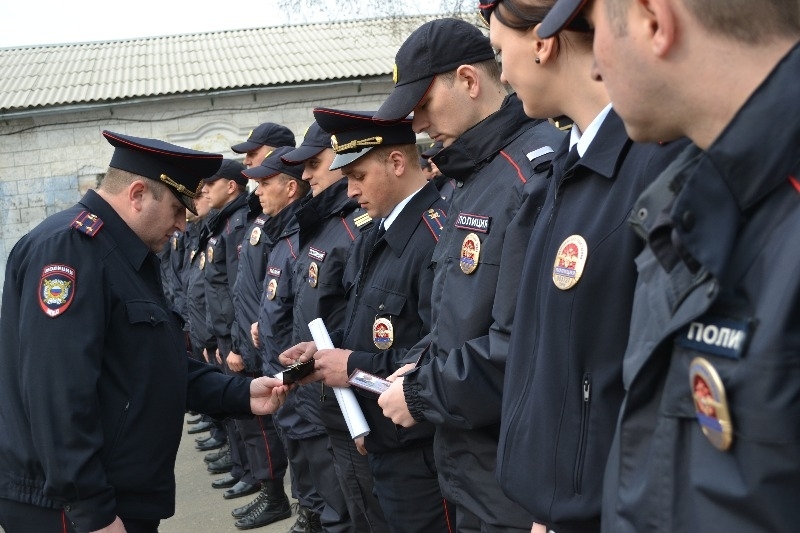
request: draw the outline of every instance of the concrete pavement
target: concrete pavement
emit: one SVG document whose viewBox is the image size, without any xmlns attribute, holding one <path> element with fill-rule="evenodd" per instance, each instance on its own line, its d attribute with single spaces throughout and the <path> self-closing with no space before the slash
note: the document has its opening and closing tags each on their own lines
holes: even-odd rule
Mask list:
<svg viewBox="0 0 800 533">
<path fill-rule="evenodd" d="M 213 489 L 210 482 L 222 476 L 208 473 L 203 458 L 206 452 L 200 452 L 194 449 L 196 435 L 187 435 L 186 430 L 192 426 L 185 424 L 175 469 L 177 486 L 176 511 L 174 517 L 161 522 L 159 533 L 232 533 L 241 531 L 234 526 L 235 519 L 229 514 L 233 509 L 241 506 L 252 500 L 256 494 L 230 500 L 226 500 L 222 497 L 223 489 Z M 291 518 L 249 531 L 260 533 L 286 533 L 298 517 L 294 513 Z M 285 481 L 286 493 L 291 495 L 288 472 Z M 290 497 L 291 503 L 296 502 Z"/>
</svg>

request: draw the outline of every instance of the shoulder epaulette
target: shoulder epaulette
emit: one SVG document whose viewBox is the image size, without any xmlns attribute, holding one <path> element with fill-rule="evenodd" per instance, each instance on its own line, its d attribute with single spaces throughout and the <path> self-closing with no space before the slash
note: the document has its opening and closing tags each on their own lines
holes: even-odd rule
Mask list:
<svg viewBox="0 0 800 533">
<path fill-rule="evenodd" d="M 72 228 L 73 228 L 91 237 L 94 237 L 102 227 L 104 223 L 98 216 L 84 209 L 71 224 Z"/>
<path fill-rule="evenodd" d="M 372 218 L 365 212 L 353 218 L 353 223 L 355 224 L 356 228 L 361 229 L 365 226 L 372 222 Z"/>
<path fill-rule="evenodd" d="M 441 209 L 429 209 L 423 213 L 422 217 L 437 242 L 438 242 L 442 231 L 447 220 L 447 214 Z"/>
</svg>

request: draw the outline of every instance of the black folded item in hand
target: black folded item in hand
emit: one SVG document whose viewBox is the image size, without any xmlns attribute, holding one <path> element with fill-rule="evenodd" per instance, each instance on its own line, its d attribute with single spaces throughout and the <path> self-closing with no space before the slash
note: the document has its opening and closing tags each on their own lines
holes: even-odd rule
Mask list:
<svg viewBox="0 0 800 533">
<path fill-rule="evenodd" d="M 311 374 L 314 369 L 314 360 L 313 358 L 303 362 L 297 363 L 289 367 L 282 372 L 283 384 L 291 384 Z"/>
</svg>

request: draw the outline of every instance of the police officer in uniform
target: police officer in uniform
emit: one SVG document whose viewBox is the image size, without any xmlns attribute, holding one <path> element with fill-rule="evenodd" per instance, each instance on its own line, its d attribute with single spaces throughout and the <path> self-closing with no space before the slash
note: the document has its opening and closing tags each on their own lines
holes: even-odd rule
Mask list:
<svg viewBox="0 0 800 533">
<path fill-rule="evenodd" d="M 640 4 L 610 0 L 603 2 L 558 2 L 545 23 L 556 30 L 581 9 L 595 28 L 595 76 L 601 77 L 633 140 L 665 140 L 684 134 L 693 142 L 637 201 L 629 222 L 647 245 L 636 261 L 639 274 L 623 374 L 625 394 L 604 476 L 602 526 L 605 531 L 795 531 L 800 517 L 795 495 L 800 487 L 800 413 L 797 357 L 800 347 L 800 189 L 800 88 L 796 82 L 800 66 L 800 5 L 796 2 L 755 0 L 737 5 L 719 0 L 658 2 L 657 9 L 640 9 Z M 780 135 L 775 135 L 775 118 L 780 116 Z"/>
<path fill-rule="evenodd" d="M 273 412 L 286 390 L 270 377 L 251 380 L 224 376 L 211 367 L 188 358 L 179 319 L 168 307 L 161 285 L 157 255 L 174 231 L 184 229 L 186 208 L 191 208 L 199 180 L 218 171 L 219 155 L 185 149 L 168 143 L 104 131 L 104 136 L 115 148 L 108 172 L 98 190 L 90 190 L 75 206 L 48 218 L 15 244 L 8 261 L 0 322 L 0 465 L 0 525 L 7 533 L 120 531 L 156 533 L 160 520 L 173 515 L 175 502 L 174 464 L 186 408 L 214 413 Z"/>
<path fill-rule="evenodd" d="M 446 203 L 417 166 L 416 137 L 408 119 L 389 126 L 375 123 L 369 113 L 318 108 L 313 111 L 317 122 L 335 137 L 332 170 L 340 169 L 348 180 L 348 195 L 363 205 L 375 223 L 358 238 L 345 270 L 348 304 L 344 329 L 330 334 L 340 349 L 316 351 L 315 371 L 309 379 L 322 380 L 329 386 L 348 387 L 348 376 L 358 370 L 386 378 L 404 364 L 408 351 L 430 328 L 430 298 L 433 276 L 430 266 L 433 250 L 446 220 Z M 391 532 L 450 531 L 447 505 L 442 496 L 433 459 L 433 424 L 423 423 L 409 429 L 398 428 L 381 413 L 375 392 L 354 389 L 370 428 L 361 451 L 367 453 L 379 502 Z M 304 343 L 295 347 L 295 352 L 305 360 L 314 343 Z"/>
<path fill-rule="evenodd" d="M 243 360 L 244 373 L 253 377 L 262 375 L 261 358 L 251 339 L 250 325 L 257 320 L 261 299 L 265 297 L 264 285 L 267 269 L 267 260 L 280 232 L 294 213 L 293 205 L 308 192 L 309 188 L 294 167 L 287 167 L 279 157 L 295 148 L 286 146 L 275 149 L 256 167 L 246 169 L 242 174 L 258 184 L 253 193 L 258 200 L 261 211 L 244 238 L 239 256 L 239 269 L 233 291 L 233 300 L 236 319 L 234 325 L 234 343 Z M 237 519 L 236 526 L 241 529 L 255 528 L 290 517 L 291 509 L 282 484 L 288 464 L 284 447 L 271 416 L 257 417 L 250 420 L 237 420 L 254 477 L 262 483 L 262 489 L 254 500 L 232 512 Z"/>
<path fill-rule="evenodd" d="M 550 160 L 564 135 L 546 121 L 527 118 L 516 95 L 507 95 L 489 40 L 474 26 L 458 19 L 441 19 L 424 24 L 409 36 L 396 55 L 396 87 L 374 117 L 381 120 L 397 120 L 414 111 L 413 128 L 444 142 L 444 149 L 432 158 L 444 174 L 457 181 L 447 223 L 435 251 L 431 332 L 412 349 L 412 355 L 429 357 L 427 362 L 396 380 L 378 401 L 392 421 L 406 427 L 426 420 L 436 424 L 435 451 L 440 484 L 445 497 L 456 505 L 456 530 L 461 531 L 530 531 L 530 515 L 502 493 L 495 478 L 500 401 L 485 402 L 483 389 L 492 394 L 501 387 L 507 344 L 514 318 L 518 278 L 525 249 L 524 230 L 528 231 L 543 200 Z M 525 203 L 530 207 L 518 235 L 509 235 L 506 230 Z M 496 378 L 488 382 L 489 369 Z M 499 284 L 504 273 L 507 281 Z"/>
</svg>

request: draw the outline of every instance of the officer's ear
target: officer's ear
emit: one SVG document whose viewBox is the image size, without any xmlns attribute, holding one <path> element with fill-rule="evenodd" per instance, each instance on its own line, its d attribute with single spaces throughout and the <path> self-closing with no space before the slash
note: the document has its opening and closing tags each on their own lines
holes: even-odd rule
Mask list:
<svg viewBox="0 0 800 533">
<path fill-rule="evenodd" d="M 143 180 L 137 179 L 130 183 L 126 190 L 127 190 L 127 198 L 128 202 L 134 210 L 139 211 L 143 210 L 143 204 L 145 193 L 148 189 L 147 185 Z"/>
</svg>

